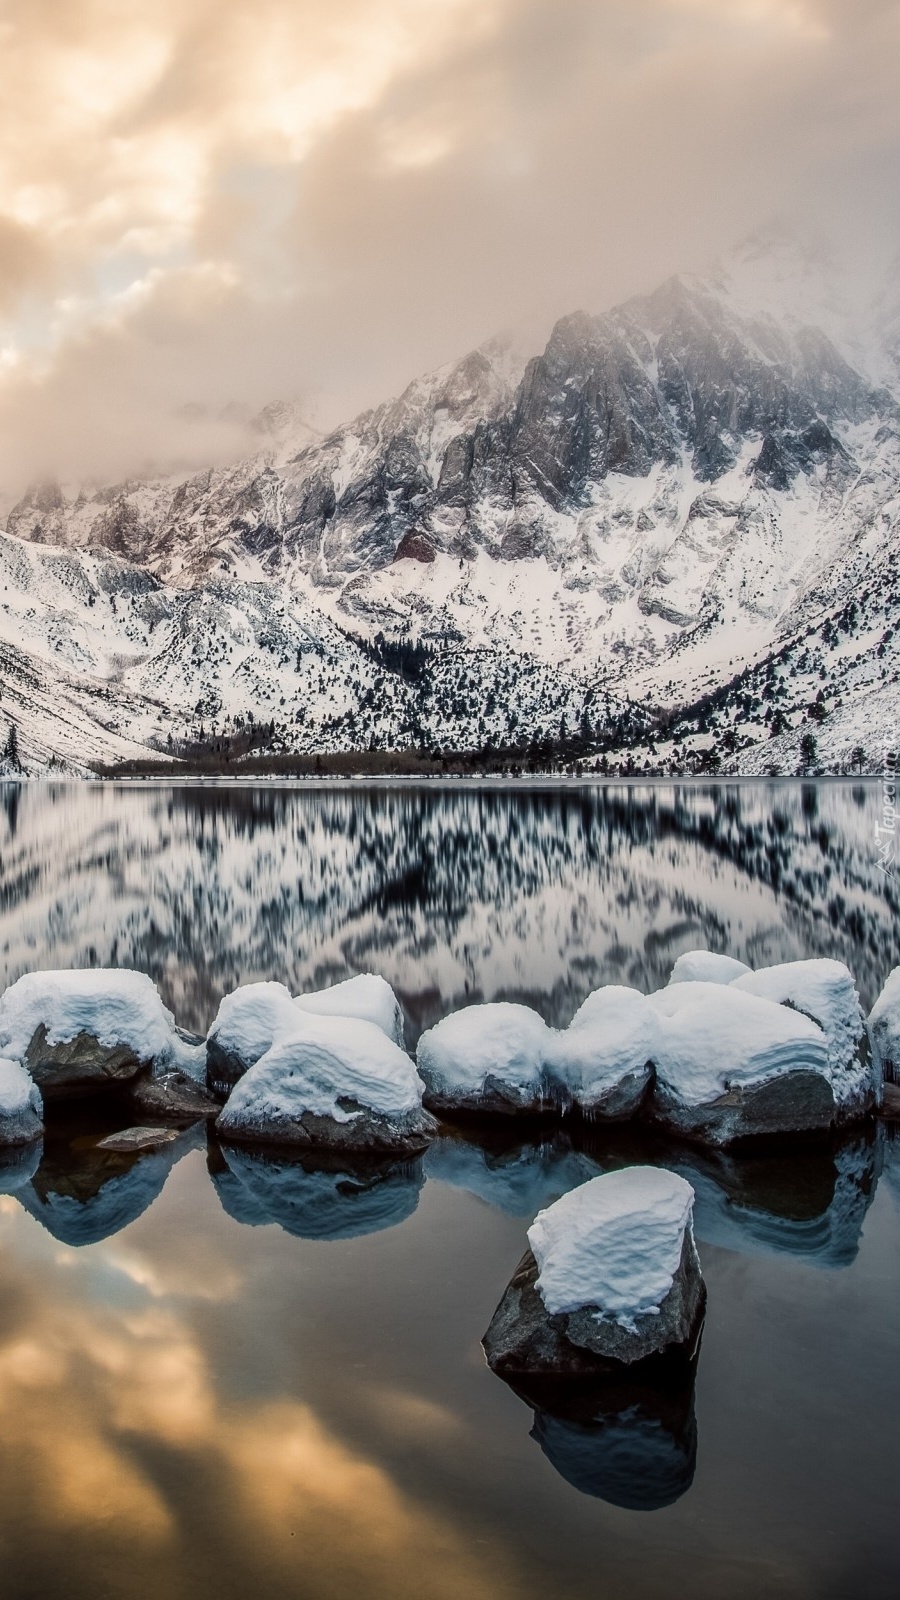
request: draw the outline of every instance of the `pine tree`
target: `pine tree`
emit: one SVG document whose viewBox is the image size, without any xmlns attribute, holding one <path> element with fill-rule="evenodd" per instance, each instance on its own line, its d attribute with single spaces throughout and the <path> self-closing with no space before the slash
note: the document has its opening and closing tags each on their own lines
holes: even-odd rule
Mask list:
<svg viewBox="0 0 900 1600">
<path fill-rule="evenodd" d="M 11 722 L 4 753 L 5 760 L 17 771 L 21 769 L 21 765 L 19 757 L 17 730 L 15 724 Z"/>
</svg>

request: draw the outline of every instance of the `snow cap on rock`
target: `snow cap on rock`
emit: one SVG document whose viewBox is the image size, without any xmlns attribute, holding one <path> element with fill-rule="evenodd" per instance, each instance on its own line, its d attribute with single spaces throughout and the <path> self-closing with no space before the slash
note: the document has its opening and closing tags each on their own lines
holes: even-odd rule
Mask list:
<svg viewBox="0 0 900 1600">
<path fill-rule="evenodd" d="M 17 1059 L 23 1059 L 36 1031 L 43 1025 L 49 1044 L 69 1042 L 82 1032 L 95 1037 L 103 1047 L 126 1046 L 140 1062 L 166 1062 L 177 1056 L 179 1045 L 172 1014 L 164 1007 L 152 979 L 141 973 L 125 969 L 88 969 L 28 973 L 11 985 L 0 998 L 0 1052 Z"/>
<path fill-rule="evenodd" d="M 669 1292 L 682 1257 L 685 1232 L 690 1226 L 694 1194 L 691 1185 L 678 1175 L 655 1167 L 633 1167 L 596 1177 L 561 1198 L 537 1216 L 527 1236 L 539 1270 L 537 1288 L 550 1315 L 569 1313 L 591 1306 L 626 1328 L 633 1327 L 637 1317 L 656 1313 Z"/>
<path fill-rule="evenodd" d="M 751 972 L 750 967 L 735 958 L 705 950 L 691 950 L 680 955 L 674 964 L 669 981 L 670 985 L 685 982 L 706 982 L 728 984 Z"/>
<path fill-rule="evenodd" d="M 647 998 L 662 1020 L 656 1065 L 657 1079 L 687 1105 L 700 1106 L 715 1100 L 732 1088 L 750 1088 L 789 1072 L 810 1071 L 830 1080 L 828 1048 L 822 1029 L 810 1019 L 771 1000 L 740 991 L 739 986 L 704 982 L 687 982 L 671 985 Z"/>
<path fill-rule="evenodd" d="M 402 1010 L 391 986 L 383 977 L 369 973 L 356 975 L 327 988 L 295 996 L 295 1005 L 307 1013 L 358 1019 L 373 1023 L 390 1039 L 400 1047 L 404 1047 L 404 1027 Z"/>
</svg>

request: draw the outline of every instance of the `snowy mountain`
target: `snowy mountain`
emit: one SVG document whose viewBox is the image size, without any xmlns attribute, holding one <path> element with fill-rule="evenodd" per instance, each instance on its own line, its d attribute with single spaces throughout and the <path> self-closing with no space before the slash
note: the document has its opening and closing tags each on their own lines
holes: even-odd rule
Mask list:
<svg viewBox="0 0 900 1600">
<path fill-rule="evenodd" d="M 579 751 L 660 764 L 721 763 L 723 769 L 796 771 L 804 734 L 815 737 L 819 764 L 846 768 L 859 744 L 877 765 L 883 737 L 896 740 L 900 693 L 895 687 L 900 419 L 900 306 L 888 287 L 868 311 L 824 261 L 775 234 L 750 241 L 704 278 L 679 277 L 600 316 L 564 316 L 532 359 L 496 339 L 323 438 L 294 406 L 269 406 L 255 424 L 261 447 L 251 458 L 198 474 L 98 486 L 35 485 L 10 511 L 0 547 L 0 711 L 15 723 L 27 762 L 116 760 L 265 725 L 270 748 L 301 751 L 418 745 L 454 749 L 580 739 Z"/>
</svg>

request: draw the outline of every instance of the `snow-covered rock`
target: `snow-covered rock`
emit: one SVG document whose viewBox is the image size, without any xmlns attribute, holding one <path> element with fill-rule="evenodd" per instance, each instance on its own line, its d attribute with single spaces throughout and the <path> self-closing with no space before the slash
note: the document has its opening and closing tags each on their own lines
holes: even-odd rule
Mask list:
<svg viewBox="0 0 900 1600">
<path fill-rule="evenodd" d="M 415 1211 L 424 1180 L 421 1158 L 357 1163 L 344 1155 L 325 1166 L 294 1153 L 288 1161 L 256 1150 L 222 1145 L 222 1164 L 213 1166 L 211 1176 L 224 1209 L 241 1224 L 255 1226 L 274 1224 L 298 1238 L 324 1240 L 347 1239 L 374 1233 L 399 1224 Z"/>
<path fill-rule="evenodd" d="M 422 1083 L 410 1058 L 373 1023 L 354 1019 L 306 1015 L 293 1006 L 293 1027 L 279 1032 L 273 1045 L 236 1083 L 215 1126 L 222 1137 L 239 1142 L 323 1147 L 378 1152 L 415 1153 L 425 1148 L 438 1124 L 422 1106 Z"/>
<path fill-rule="evenodd" d="M 61 972 L 35 972 L 24 975 L 0 996 L 0 1052 L 25 1064 L 44 1095 L 104 1088 L 132 1080 L 153 1065 L 162 1069 L 177 1064 L 185 1047 L 177 1034 L 171 1013 L 165 1008 L 152 981 L 142 973 L 122 969 L 91 969 Z"/>
<path fill-rule="evenodd" d="M 277 982 L 258 982 L 245 985 L 223 998 L 207 1038 L 207 1087 L 216 1094 L 227 1096 L 238 1081 L 270 1048 L 279 1031 L 291 1031 L 296 1021 L 296 1008 L 287 986 Z"/>
<path fill-rule="evenodd" d="M 765 1134 L 827 1130 L 837 1115 L 827 1040 L 818 1024 L 771 999 L 743 992 L 738 985 L 684 981 L 648 997 L 661 1022 L 655 1081 L 649 1105 L 650 1115 L 685 1136 L 718 1145 Z"/>
<path fill-rule="evenodd" d="M 502 1375 L 574 1374 L 630 1365 L 667 1352 L 690 1356 L 694 1352 L 704 1313 L 705 1292 L 690 1225 L 694 1191 L 682 1177 L 656 1167 L 632 1167 L 600 1176 L 567 1194 L 537 1217 L 528 1232 L 530 1248 L 511 1281 L 483 1341 L 489 1364 Z"/>
<path fill-rule="evenodd" d="M 317 1015 L 353 1018 L 370 1022 L 379 1027 L 387 1037 L 401 1048 L 405 1048 L 403 1012 L 389 983 L 380 976 L 368 973 L 357 975 L 322 990 L 305 993 L 295 997 L 295 1004 L 303 1011 Z"/>
<path fill-rule="evenodd" d="M 873 1067 L 877 1086 L 886 1082 L 893 1084 L 900 1084 L 900 965 L 892 970 L 869 1015 L 868 1025 L 873 1057 Z"/>
<path fill-rule="evenodd" d="M 705 950 L 692 950 L 679 956 L 673 966 L 669 982 L 673 984 L 684 982 L 704 982 L 729 984 L 752 971 L 748 965 L 734 958 Z"/>
<path fill-rule="evenodd" d="M 863 1114 L 873 1107 L 875 1094 L 865 1021 L 853 977 L 844 963 L 822 958 L 780 964 L 756 970 L 736 979 L 732 987 L 738 991 L 770 1000 L 812 1019 L 824 1033 L 828 1050 L 828 1072 L 840 1118 Z"/>
<path fill-rule="evenodd" d="M 587 1117 L 612 1121 L 625 1120 L 637 1112 L 652 1082 L 659 1030 L 658 1016 L 641 992 L 622 986 L 612 985 L 596 990 L 584 1001 L 567 1029 L 552 1033 L 547 1048 L 546 1060 L 552 1078 L 558 1086 L 561 1101 L 571 1100 Z"/>
<path fill-rule="evenodd" d="M 436 1112 L 537 1113 L 553 1105 L 556 1092 L 546 1066 L 552 1046 L 552 1032 L 537 1012 L 525 1006 L 504 1001 L 467 1007 L 449 1015 L 420 1036 L 417 1052 L 417 1065 L 426 1090 L 426 1104 Z"/>
<path fill-rule="evenodd" d="M 292 997 L 286 986 L 278 982 L 258 982 L 242 986 L 222 1000 L 206 1041 L 206 1083 L 211 1092 L 226 1097 L 243 1074 L 258 1062 L 282 1033 L 290 1034 L 296 1026 L 297 1014 L 356 1019 L 375 1025 L 394 1043 L 403 1048 L 403 1016 L 390 984 L 376 975 L 362 974 L 323 990 Z"/>
<path fill-rule="evenodd" d="M 0 1056 L 0 1146 L 25 1145 L 40 1139 L 43 1133 L 43 1106 L 40 1092 L 30 1074 L 18 1061 Z"/>
</svg>

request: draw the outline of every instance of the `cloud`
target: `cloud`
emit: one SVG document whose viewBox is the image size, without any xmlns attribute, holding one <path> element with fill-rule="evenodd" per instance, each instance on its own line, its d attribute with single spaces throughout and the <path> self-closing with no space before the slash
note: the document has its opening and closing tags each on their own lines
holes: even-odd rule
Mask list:
<svg viewBox="0 0 900 1600">
<path fill-rule="evenodd" d="M 305 395 L 326 422 L 395 390 L 416 372 L 458 354 L 511 320 L 541 327 L 578 304 L 597 309 L 680 266 L 695 266 L 777 211 L 808 218 L 886 249 L 891 222 L 882 198 L 896 168 L 900 127 L 894 79 L 900 8 L 889 0 L 339 0 L 81 0 L 10 0 L 0 30 L 5 65 L 0 150 L 0 485 L 13 493 L 35 472 L 126 474 L 154 459 L 203 461 L 241 449 L 240 429 L 212 422 L 230 401 L 254 408 L 275 397 Z M 188 401 L 204 408 L 205 425 L 186 429 L 180 413 Z"/>
</svg>

